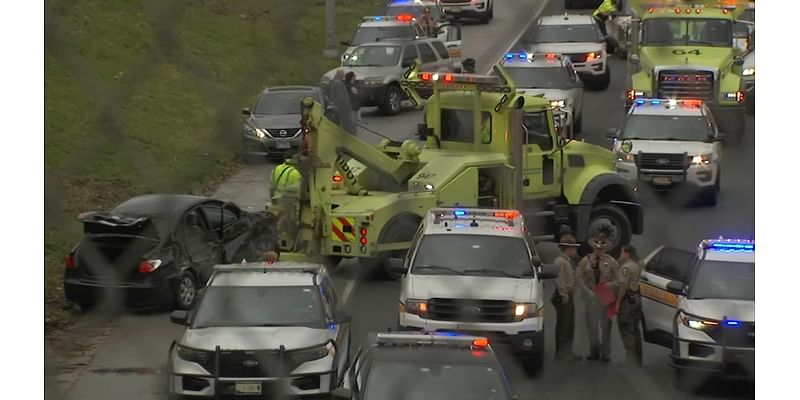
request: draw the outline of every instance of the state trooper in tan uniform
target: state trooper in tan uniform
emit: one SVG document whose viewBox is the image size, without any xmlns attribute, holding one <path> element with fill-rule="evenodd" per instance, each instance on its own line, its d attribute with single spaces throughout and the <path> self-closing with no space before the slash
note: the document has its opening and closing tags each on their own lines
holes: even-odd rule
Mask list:
<svg viewBox="0 0 800 400">
<path fill-rule="evenodd" d="M 614 307 L 613 299 L 609 302 L 607 296 L 610 291 L 613 298 L 616 285 L 619 280 L 619 266 L 616 260 L 604 252 L 612 246 L 604 233 L 597 233 L 586 242 L 592 247 L 594 251 L 581 259 L 577 267 L 576 276 L 577 285 L 583 296 L 585 307 L 585 319 L 590 347 L 590 354 L 586 359 L 592 361 L 601 360 L 605 362 L 610 362 L 611 344 L 610 340 L 612 324 L 608 312 L 608 307 Z M 599 329 L 602 333 L 602 337 L 598 338 Z"/>
<path fill-rule="evenodd" d="M 573 347 L 575 324 L 575 309 L 574 305 L 575 283 L 575 273 L 572 259 L 576 255 L 579 245 L 572 234 L 563 234 L 558 244 L 561 252 L 552 262 L 560 268 L 555 282 L 556 290 L 554 290 L 551 301 L 556 311 L 556 361 L 579 361 L 583 358 L 573 353 Z"/>
<path fill-rule="evenodd" d="M 643 351 L 642 335 L 639 327 L 642 317 L 642 307 L 639 289 L 639 283 L 642 269 L 638 259 L 637 250 L 631 245 L 627 245 L 622 248 L 620 259 L 620 278 L 616 306 L 618 313 L 617 321 L 620 335 L 626 351 L 626 361 L 640 366 L 642 365 Z"/>
</svg>

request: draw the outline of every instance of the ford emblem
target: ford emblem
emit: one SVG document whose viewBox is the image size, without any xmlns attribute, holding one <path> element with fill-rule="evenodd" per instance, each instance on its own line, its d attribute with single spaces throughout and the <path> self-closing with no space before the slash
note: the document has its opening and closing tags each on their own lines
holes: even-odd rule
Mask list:
<svg viewBox="0 0 800 400">
<path fill-rule="evenodd" d="M 660 165 L 667 165 L 669 164 L 669 160 L 664 158 L 660 158 L 656 160 L 656 163 Z"/>
<path fill-rule="evenodd" d="M 280 130 L 279 133 L 280 136 L 284 137 L 288 135 L 288 132 L 285 130 Z"/>
<path fill-rule="evenodd" d="M 258 366 L 258 361 L 254 360 L 247 360 L 243 361 L 243 366 L 245 367 L 252 368 Z"/>
<path fill-rule="evenodd" d="M 471 307 L 464 307 L 463 310 L 464 312 L 472 314 L 476 314 L 481 312 L 481 309 L 478 307 L 473 306 Z"/>
</svg>

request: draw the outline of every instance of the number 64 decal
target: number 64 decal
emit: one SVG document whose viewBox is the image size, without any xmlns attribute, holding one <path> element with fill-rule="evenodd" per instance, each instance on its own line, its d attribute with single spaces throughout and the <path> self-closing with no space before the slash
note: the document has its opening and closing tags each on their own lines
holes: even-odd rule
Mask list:
<svg viewBox="0 0 800 400">
<path fill-rule="evenodd" d="M 682 49 L 674 49 L 673 51 L 672 49 L 672 54 L 677 55 L 683 55 L 688 54 L 697 55 L 701 55 L 701 53 L 699 49 L 686 50 Z"/>
</svg>

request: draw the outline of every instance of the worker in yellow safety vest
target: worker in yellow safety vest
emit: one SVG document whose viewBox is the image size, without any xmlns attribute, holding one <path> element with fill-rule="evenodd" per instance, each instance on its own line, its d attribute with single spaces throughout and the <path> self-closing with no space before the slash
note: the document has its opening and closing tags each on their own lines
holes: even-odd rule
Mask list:
<svg viewBox="0 0 800 400">
<path fill-rule="evenodd" d="M 616 0 L 603 0 L 599 7 L 592 13 L 592 17 L 594 18 L 598 25 L 603 35 L 604 36 L 608 36 L 605 24 L 606 20 L 614 13 L 618 11 Z"/>
<path fill-rule="evenodd" d="M 291 188 L 299 187 L 302 178 L 300 173 L 294 166 L 287 163 L 287 162 L 294 154 L 293 150 L 286 153 L 284 158 L 284 162 L 278 165 L 273 169 L 270 190 L 270 198 L 273 198 L 282 191 Z"/>
</svg>

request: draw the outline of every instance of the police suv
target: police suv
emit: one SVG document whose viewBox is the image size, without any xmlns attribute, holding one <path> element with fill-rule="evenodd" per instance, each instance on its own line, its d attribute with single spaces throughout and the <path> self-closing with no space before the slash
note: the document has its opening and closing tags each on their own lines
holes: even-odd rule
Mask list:
<svg viewBox="0 0 800 400">
<path fill-rule="evenodd" d="M 332 280 L 324 266 L 304 263 L 279 262 L 270 265 L 261 262 L 236 265 L 221 265 L 216 267 L 193 312 L 176 311 L 171 314 L 172 322 L 186 326 L 186 330 L 169 350 L 168 367 L 169 394 L 174 398 L 277 398 L 282 395 L 303 396 L 326 396 L 335 386 L 347 363 L 350 341 L 350 318 L 340 307 Z"/>
<path fill-rule="evenodd" d="M 344 376 L 340 387 L 333 391 L 333 399 L 375 400 L 396 399 L 456 399 L 511 400 L 510 389 L 502 367 L 487 338 L 452 334 L 421 334 L 412 332 L 400 333 L 387 332 L 368 335 L 367 344 L 359 349 L 353 361 Z"/>
<path fill-rule="evenodd" d="M 629 111 L 623 126 L 619 130 L 611 129 L 606 133 L 608 137 L 614 139 L 613 148 L 617 172 L 627 178 L 640 184 L 650 185 L 657 190 L 670 190 L 680 186 L 691 191 L 693 196 L 698 194 L 704 202 L 710 205 L 716 205 L 721 185 L 721 139 L 714 119 L 707 105 L 698 100 L 637 99 Z"/>
<path fill-rule="evenodd" d="M 511 210 L 436 208 L 430 210 L 414 238 L 403 265 L 406 274 L 402 277 L 398 324 L 401 329 L 420 330 L 428 332 L 461 332 L 489 337 L 496 348 L 509 350 L 522 359 L 529 373 L 536 374 L 541 367 L 544 355 L 544 298 L 542 279 L 556 278 L 557 270 L 553 265 L 543 266 L 519 212 Z"/>
<path fill-rule="evenodd" d="M 445 43 L 451 57 L 457 58 L 462 56 L 461 28 L 460 26 L 447 21 L 444 12 L 439 2 L 431 0 L 395 0 L 390 3 L 387 9 L 387 15 L 395 17 L 399 17 L 403 15 L 410 15 L 421 21 L 421 17 L 426 7 L 430 12 L 430 14 L 436 23 L 437 33 L 435 37 Z"/>
<path fill-rule="evenodd" d="M 527 94 L 536 95 L 543 95 L 545 99 L 549 100 L 552 107 L 557 110 L 565 110 L 569 116 L 566 124 L 572 126 L 573 133 L 580 133 L 582 129 L 583 89 L 583 84 L 572 65 L 570 59 L 561 55 L 552 53 L 544 54 L 529 54 L 524 53 L 507 53 L 502 62 L 515 84 L 516 88 Z"/>
<path fill-rule="evenodd" d="M 401 14 L 394 16 L 365 16 L 357 27 L 351 40 L 340 42 L 347 48 L 341 57 L 341 62 L 345 61 L 356 47 L 362 44 L 380 41 L 390 39 L 413 39 L 427 36 L 420 25 L 419 21 L 410 14 Z"/>
<path fill-rule="evenodd" d="M 493 0 L 439 0 L 447 17 L 457 20 L 464 18 L 476 18 L 483 24 L 489 23 L 493 18 Z"/>
<path fill-rule="evenodd" d="M 671 364 L 676 370 L 676 384 L 687 389 L 695 388 L 704 374 L 721 374 L 725 377 L 754 378 L 755 342 L 754 336 L 755 292 L 755 245 L 753 240 L 719 239 L 703 240 L 694 251 L 661 246 L 644 260 L 645 267 L 640 284 L 644 317 L 644 341 L 671 348 Z"/>
<path fill-rule="evenodd" d="M 523 37 L 523 42 L 528 44 L 527 53 L 550 53 L 563 54 L 570 57 L 574 68 L 587 86 L 592 89 L 605 90 L 610 84 L 610 70 L 607 61 L 606 40 L 590 15 L 570 15 L 566 13 L 562 15 L 557 15 L 541 17 L 532 33 Z"/>
</svg>

